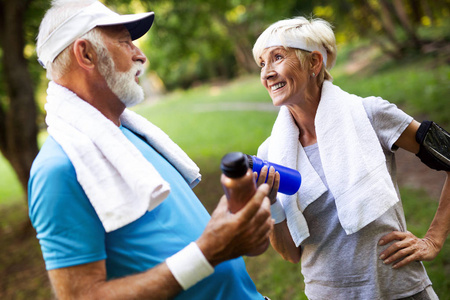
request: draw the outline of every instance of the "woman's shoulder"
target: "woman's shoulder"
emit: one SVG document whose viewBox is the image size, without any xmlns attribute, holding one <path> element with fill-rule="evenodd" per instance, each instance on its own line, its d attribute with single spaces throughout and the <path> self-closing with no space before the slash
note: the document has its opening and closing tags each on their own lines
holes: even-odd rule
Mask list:
<svg viewBox="0 0 450 300">
<path fill-rule="evenodd" d="M 259 147 L 257 152 L 257 156 L 261 158 L 266 159 L 268 155 L 268 150 L 270 143 L 270 135 Z"/>
<path fill-rule="evenodd" d="M 363 98 L 362 103 L 367 114 L 372 123 L 392 121 L 400 119 L 402 123 L 404 119 L 410 117 L 406 113 L 395 104 L 388 101 L 380 97 L 376 97 L 372 96 L 372 97 Z"/>
</svg>

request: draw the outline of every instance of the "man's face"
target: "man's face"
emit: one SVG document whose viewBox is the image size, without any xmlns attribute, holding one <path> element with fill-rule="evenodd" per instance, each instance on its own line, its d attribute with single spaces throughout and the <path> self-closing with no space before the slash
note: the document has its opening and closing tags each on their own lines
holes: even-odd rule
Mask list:
<svg viewBox="0 0 450 300">
<path fill-rule="evenodd" d="M 102 28 L 105 49 L 100 49 L 99 54 L 99 72 L 105 79 L 108 86 L 112 91 L 121 101 L 125 106 L 129 107 L 138 104 L 144 100 L 144 95 L 142 87 L 140 86 L 138 77 L 143 74 L 143 65 L 146 60 L 146 58 L 142 51 L 133 44 L 129 33 L 124 26 L 112 26 Z"/>
</svg>

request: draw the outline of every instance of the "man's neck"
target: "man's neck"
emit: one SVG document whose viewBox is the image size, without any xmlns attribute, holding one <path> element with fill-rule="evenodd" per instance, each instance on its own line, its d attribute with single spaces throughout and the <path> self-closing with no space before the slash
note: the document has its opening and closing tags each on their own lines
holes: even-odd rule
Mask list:
<svg viewBox="0 0 450 300">
<path fill-rule="evenodd" d="M 87 102 L 94 107 L 115 124 L 120 127 L 120 117 L 126 107 L 114 93 L 109 88 L 104 80 L 90 82 L 86 82 L 82 79 L 74 80 L 65 79 L 55 80 L 56 83 L 65 87 L 75 93 L 78 97 Z"/>
</svg>

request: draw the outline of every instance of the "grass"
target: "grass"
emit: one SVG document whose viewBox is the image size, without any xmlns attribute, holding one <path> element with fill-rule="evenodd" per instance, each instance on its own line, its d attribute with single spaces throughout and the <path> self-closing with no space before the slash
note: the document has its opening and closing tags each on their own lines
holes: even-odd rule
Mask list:
<svg viewBox="0 0 450 300">
<path fill-rule="evenodd" d="M 203 182 L 194 190 L 209 211 L 213 210 L 223 192 L 219 182 L 219 165 L 221 157 L 229 151 L 239 151 L 254 154 L 259 146 L 270 133 L 277 111 L 266 110 L 271 102 L 257 75 L 252 75 L 221 85 L 205 85 L 186 91 L 178 91 L 165 96 L 157 104 L 145 103 L 134 109 L 160 127 L 194 159 L 202 170 Z M 336 84 L 348 91 L 362 96 L 377 95 L 400 105 L 407 113 L 420 117 L 424 116 L 450 126 L 450 108 L 446 99 L 449 94 L 450 65 L 438 66 L 433 59 L 422 58 L 412 61 L 368 65 L 355 74 L 348 73 L 346 61 L 341 62 L 332 70 Z M 0 157 L 0 245 L 1 251 L 0 259 L 0 299 L 49 299 L 50 292 L 37 241 L 33 233 L 22 231 L 27 223 L 27 216 L 23 193 L 11 169 L 4 158 Z M 306 299 L 300 266 L 284 261 L 272 248 L 262 255 L 252 258 L 246 258 L 247 268 L 259 291 L 273 299 Z M 423 235 L 432 219 L 437 203 L 420 190 L 402 189 L 404 206 L 409 230 L 418 235 Z M 450 299 L 450 245 L 448 241 L 443 250 L 434 261 L 424 263 L 437 292 L 441 299 Z M 349 60 L 355 59 L 355 53 L 350 49 L 343 49 L 344 56 Z M 371 57 L 376 60 L 379 54 L 371 51 Z"/>
</svg>

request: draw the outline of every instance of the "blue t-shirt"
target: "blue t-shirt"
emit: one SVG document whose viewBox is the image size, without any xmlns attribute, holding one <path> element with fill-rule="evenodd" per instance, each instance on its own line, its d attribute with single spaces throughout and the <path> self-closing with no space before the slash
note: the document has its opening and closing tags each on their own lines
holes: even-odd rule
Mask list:
<svg viewBox="0 0 450 300">
<path fill-rule="evenodd" d="M 170 194 L 160 205 L 137 220 L 117 230 L 106 233 L 89 200 L 77 180 L 74 167 L 61 147 L 52 137 L 48 138 L 32 166 L 29 184 L 29 213 L 31 221 L 37 232 L 47 269 L 49 270 L 93 262 L 105 259 L 108 279 L 121 277 L 145 271 L 155 266 L 182 249 L 201 235 L 210 217 L 208 213 L 179 172 L 163 157 L 137 135 L 122 126 L 121 131 L 143 154 L 169 184 L 171 188 Z M 217 265 L 212 275 L 204 279 L 191 288 L 179 294 L 175 299 L 262 299 L 246 270 L 243 259 L 239 258 Z"/>
</svg>

